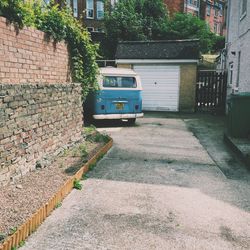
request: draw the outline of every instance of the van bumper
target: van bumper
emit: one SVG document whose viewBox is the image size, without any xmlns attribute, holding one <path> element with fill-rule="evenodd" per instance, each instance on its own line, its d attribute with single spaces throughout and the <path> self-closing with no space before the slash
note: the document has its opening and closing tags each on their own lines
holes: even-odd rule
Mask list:
<svg viewBox="0 0 250 250">
<path fill-rule="evenodd" d="M 93 118 L 97 120 L 110 119 L 127 119 L 142 118 L 144 115 L 144 113 L 138 113 L 136 114 L 105 114 L 97 115 L 93 115 Z"/>
</svg>

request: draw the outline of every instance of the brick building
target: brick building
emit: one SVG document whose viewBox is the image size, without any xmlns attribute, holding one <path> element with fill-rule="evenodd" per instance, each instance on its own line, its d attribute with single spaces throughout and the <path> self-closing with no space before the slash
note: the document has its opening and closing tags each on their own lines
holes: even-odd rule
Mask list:
<svg viewBox="0 0 250 250">
<path fill-rule="evenodd" d="M 177 12 L 184 13 L 189 13 L 193 15 L 199 16 L 200 12 L 200 0 L 174 0 L 176 1 L 170 0 L 164 0 L 164 2 L 167 6 L 168 11 L 171 16 L 175 13 Z"/>
<path fill-rule="evenodd" d="M 174 0 L 176 1 L 170 0 L 164 0 L 165 5 L 166 4 L 168 12 L 170 15 L 171 16 L 175 13 L 179 13 L 177 12 L 183 13 L 184 11 L 184 0 Z"/>
<path fill-rule="evenodd" d="M 201 6 L 200 17 L 208 23 L 212 32 L 219 35 L 225 35 L 226 31 L 225 19 L 226 15 L 225 5 L 226 1 L 224 0 L 202 0 L 201 2 Z"/>
<path fill-rule="evenodd" d="M 73 12 L 73 16 L 78 19 L 82 22 L 83 26 L 87 28 L 89 32 L 94 32 L 103 33 L 104 31 L 104 27 L 103 23 L 104 13 L 105 6 L 104 5 L 105 0 L 66 0 L 67 5 L 71 8 Z M 117 0 L 110 0 L 110 4 L 113 5 L 115 4 Z M 57 3 L 62 4 L 64 0 L 56 0 Z M 43 0 L 48 4 L 49 4 L 51 0 Z"/>
<path fill-rule="evenodd" d="M 226 31 L 225 21 L 226 17 L 226 1 L 228 0 L 174 0 L 176 1 L 170 0 L 163 0 L 166 5 L 170 16 L 173 16 L 173 14 L 178 12 L 183 13 L 188 13 L 197 16 L 206 21 L 210 28 L 212 32 L 213 32 L 219 35 L 225 35 Z"/>
</svg>

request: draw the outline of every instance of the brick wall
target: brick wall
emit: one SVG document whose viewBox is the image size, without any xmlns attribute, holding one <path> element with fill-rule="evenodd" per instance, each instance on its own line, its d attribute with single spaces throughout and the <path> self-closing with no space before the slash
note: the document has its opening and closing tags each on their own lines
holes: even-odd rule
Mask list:
<svg viewBox="0 0 250 250">
<path fill-rule="evenodd" d="M 164 2 L 166 5 L 170 15 L 171 15 L 171 16 L 177 12 L 179 12 L 183 13 L 184 11 L 184 0 L 164 0 Z"/>
<path fill-rule="evenodd" d="M 31 28 L 25 28 L 22 30 L 16 31 L 13 25 L 7 25 L 5 18 L 1 17 L 0 18 L 0 82 L 9 83 L 37 83 L 41 82 L 45 83 L 66 82 L 70 80 L 70 75 L 69 60 L 67 48 L 64 43 L 53 43 L 53 41 L 47 42 L 45 33 Z"/>
<path fill-rule="evenodd" d="M 30 28 L 25 28 L 17 33 L 12 25 L 6 25 L 6 20 L 0 16 L 0 131 L 0 186 L 23 175 L 36 167 L 37 162 L 47 157 L 50 158 L 62 149 L 65 145 L 73 143 L 81 139 L 81 133 L 83 122 L 81 95 L 81 85 L 70 83 L 69 57 L 66 45 L 64 43 L 54 44 L 53 41 L 47 42 L 44 33 Z"/>
<path fill-rule="evenodd" d="M 52 154 L 58 149 L 66 144 L 77 141 L 81 138 L 82 124 L 81 86 L 76 84 L 0 84 L 0 180 L 0 185 L 8 182 L 24 174 L 30 170 L 35 168 L 36 162 L 45 156 Z"/>
</svg>

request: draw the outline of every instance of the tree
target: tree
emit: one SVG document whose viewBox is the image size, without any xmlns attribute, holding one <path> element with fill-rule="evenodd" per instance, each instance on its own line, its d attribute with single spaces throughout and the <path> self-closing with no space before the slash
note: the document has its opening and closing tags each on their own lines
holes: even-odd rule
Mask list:
<svg viewBox="0 0 250 250">
<path fill-rule="evenodd" d="M 114 9 L 106 14 L 105 16 L 106 38 L 103 44 L 101 44 L 101 48 L 105 51 L 104 54 L 106 58 L 114 58 L 118 41 L 154 40 L 164 40 L 187 39 L 200 39 L 200 48 L 203 53 L 210 51 L 215 51 L 222 47 L 223 47 L 223 37 L 218 36 L 211 32 L 209 27 L 206 22 L 190 14 L 177 13 L 172 18 L 168 18 L 166 7 L 162 0 L 119 0 Z"/>
<path fill-rule="evenodd" d="M 203 53 L 213 50 L 214 46 L 215 43 L 217 39 L 220 40 L 216 35 L 211 32 L 209 27 L 206 23 L 206 22 L 202 20 L 195 16 L 193 16 L 189 14 L 184 14 L 178 13 L 174 15 L 174 16 L 170 21 L 168 26 L 168 30 L 165 37 L 171 40 L 174 39 L 199 39 L 200 41 L 200 48 Z"/>
<path fill-rule="evenodd" d="M 118 41 L 128 41 L 143 40 L 162 39 L 164 34 L 166 33 L 167 23 L 168 21 L 166 8 L 162 0 L 119 0 L 115 7 L 112 11 L 106 13 L 105 17 L 106 39 L 104 45 L 106 57 L 114 58 L 115 53 Z"/>
</svg>

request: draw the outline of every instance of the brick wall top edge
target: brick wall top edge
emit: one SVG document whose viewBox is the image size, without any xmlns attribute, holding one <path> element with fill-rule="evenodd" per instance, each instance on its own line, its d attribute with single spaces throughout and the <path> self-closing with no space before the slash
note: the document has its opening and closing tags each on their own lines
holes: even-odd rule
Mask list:
<svg viewBox="0 0 250 250">
<path fill-rule="evenodd" d="M 81 83 L 70 82 L 66 83 L 33 83 L 35 84 L 27 83 L 28 84 L 20 83 L 1 83 L 0 81 L 0 90 L 1 88 L 16 87 L 14 86 L 18 87 L 23 88 L 21 87 L 28 88 L 33 88 L 37 87 L 44 88 L 46 87 L 53 88 L 68 87 L 81 86 Z"/>
<path fill-rule="evenodd" d="M 28 31 L 28 33 L 30 32 L 38 34 L 36 35 L 41 35 L 42 37 L 46 37 L 47 35 L 46 33 L 37 29 L 30 27 L 25 27 L 22 29 L 20 29 L 20 32 L 27 33 Z M 10 28 L 15 30 L 15 28 L 13 24 L 7 22 L 9 21 L 4 17 L 0 16 L 0 22 L 4 23 L 7 27 L 11 27 Z M 61 44 L 66 45 L 66 42 L 57 42 L 57 44 Z M 53 39 L 49 39 L 48 43 L 49 42 L 52 42 L 53 44 Z M 27 34 L 29 35 L 31 34 L 29 34 Z M 17 35 L 18 37 L 18 34 Z"/>
</svg>

